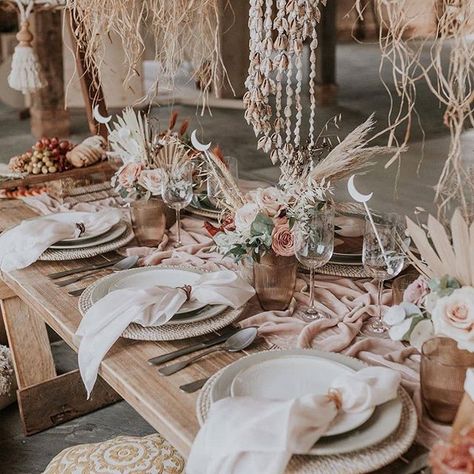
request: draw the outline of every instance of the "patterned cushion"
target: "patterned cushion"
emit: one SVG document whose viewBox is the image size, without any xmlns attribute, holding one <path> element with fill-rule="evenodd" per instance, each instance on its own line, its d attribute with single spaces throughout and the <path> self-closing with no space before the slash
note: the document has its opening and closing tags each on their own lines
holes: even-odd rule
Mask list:
<svg viewBox="0 0 474 474">
<path fill-rule="evenodd" d="M 85 444 L 71 447 L 64 450 L 55 457 L 46 468 L 43 474 L 134 474 L 138 473 L 155 474 L 182 474 L 184 470 L 184 461 L 172 445 L 158 434 L 143 437 L 120 436 L 110 440 L 94 444 Z"/>
</svg>

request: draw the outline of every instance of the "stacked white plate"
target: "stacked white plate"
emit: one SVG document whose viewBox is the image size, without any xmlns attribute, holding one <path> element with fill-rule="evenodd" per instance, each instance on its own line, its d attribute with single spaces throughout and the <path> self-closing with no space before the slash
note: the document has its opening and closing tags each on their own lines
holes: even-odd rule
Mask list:
<svg viewBox="0 0 474 474">
<path fill-rule="evenodd" d="M 199 270 L 188 268 L 184 269 L 173 267 L 161 267 L 146 267 L 133 269 L 116 273 L 103 278 L 96 282 L 91 289 L 89 302 L 91 306 L 108 294 L 114 291 L 127 288 L 145 289 L 155 286 L 159 286 L 176 288 L 186 285 L 193 285 L 198 279 L 203 272 Z M 165 326 L 181 325 L 189 323 L 195 323 L 204 321 L 219 315 L 229 308 L 224 305 L 208 305 L 200 303 L 196 301 L 189 301 L 184 304 L 178 312 Z"/>
<path fill-rule="evenodd" d="M 207 392 L 209 397 L 209 405 L 227 397 L 240 396 L 250 396 L 256 398 L 285 400 L 302 396 L 309 393 L 326 394 L 331 383 L 337 376 L 362 369 L 367 365 L 355 359 L 338 354 L 313 350 L 297 350 L 269 351 L 257 353 L 241 359 L 231 364 L 221 371 Z M 376 445 L 392 434 L 400 424 L 403 406 L 402 399 L 398 398 L 375 408 L 354 414 L 340 414 L 334 421 L 326 435 L 317 442 L 308 454 L 315 455 L 337 455 L 354 452 Z M 203 400 L 198 400 L 198 417 L 202 423 L 205 414 L 201 410 Z"/>
<path fill-rule="evenodd" d="M 114 224 L 93 225 L 86 227 L 84 233 L 79 237 L 60 241 L 50 246 L 50 249 L 62 250 L 75 249 L 75 250 L 89 248 L 110 243 L 120 238 L 126 232 L 128 227 L 125 221 L 120 220 Z M 91 213 L 85 212 L 67 212 L 54 214 L 54 219 L 60 222 L 69 223 L 76 223 L 90 218 Z M 38 220 L 51 218 L 51 216 L 43 216 L 36 218 Z"/>
</svg>

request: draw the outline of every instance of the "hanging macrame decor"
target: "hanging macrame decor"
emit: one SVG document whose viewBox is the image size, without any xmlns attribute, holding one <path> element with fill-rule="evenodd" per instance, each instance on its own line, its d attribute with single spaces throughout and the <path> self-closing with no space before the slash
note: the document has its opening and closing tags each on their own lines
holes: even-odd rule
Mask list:
<svg viewBox="0 0 474 474">
<path fill-rule="evenodd" d="M 325 6 L 327 0 L 257 0 L 250 0 L 249 24 L 250 34 L 250 63 L 244 99 L 246 109 L 245 118 L 251 124 L 258 139 L 258 148 L 269 154 L 273 164 L 280 162 L 283 176 L 288 173 L 287 178 L 306 163 L 310 162 L 310 157 L 315 146 L 315 126 L 316 98 L 315 93 L 317 33 L 316 27 L 321 18 L 320 3 Z M 309 42 L 310 55 L 309 90 L 310 112 L 307 127 L 302 126 L 303 44 Z M 302 143 L 302 127 L 308 136 Z"/>
<path fill-rule="evenodd" d="M 14 89 L 26 94 L 35 92 L 46 85 L 41 78 L 39 63 L 32 47 L 33 36 L 29 29 L 29 23 L 28 19 L 32 11 L 35 2 L 32 0 L 25 6 L 21 0 L 15 0 L 20 13 L 20 30 L 17 34 L 16 37 L 19 42 L 15 49 L 12 59 L 11 71 L 8 80 L 9 86 Z"/>
</svg>

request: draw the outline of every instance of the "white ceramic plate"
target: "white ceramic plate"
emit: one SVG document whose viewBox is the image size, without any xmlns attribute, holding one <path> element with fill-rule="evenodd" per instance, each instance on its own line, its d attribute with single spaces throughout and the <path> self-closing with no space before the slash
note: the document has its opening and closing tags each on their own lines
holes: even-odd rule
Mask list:
<svg viewBox="0 0 474 474">
<path fill-rule="evenodd" d="M 203 272 L 193 269 L 180 269 L 160 266 L 139 268 L 119 272 L 105 277 L 99 281 L 91 294 L 91 299 L 92 305 L 109 293 L 116 290 L 126 288 L 148 288 L 155 285 L 171 287 L 178 287 L 188 284 L 192 285 L 199 277 Z M 186 302 L 173 319 L 165 324 L 181 324 L 202 321 L 211 318 L 220 314 L 228 308 L 224 305 L 209 305 L 197 304 L 194 302 Z"/>
<path fill-rule="evenodd" d="M 339 376 L 354 372 L 354 370 L 333 361 L 312 356 L 295 355 L 261 362 L 241 371 L 234 379 L 231 386 L 231 396 L 246 396 L 263 399 L 288 400 L 301 397 L 307 394 L 319 394 L 323 395 L 327 393 L 333 380 Z M 324 436 L 338 435 L 353 430 L 367 421 L 375 409 L 367 409 L 362 412 L 352 414 L 340 413 Z"/>
<path fill-rule="evenodd" d="M 94 247 L 100 245 L 110 242 L 117 239 L 123 235 L 127 229 L 127 225 L 124 221 L 120 221 L 119 223 L 115 225 L 106 232 L 95 238 L 90 238 L 86 240 L 82 241 L 63 241 L 53 244 L 48 248 L 55 249 L 78 249 Z"/>
<path fill-rule="evenodd" d="M 399 426 L 402 410 L 402 401 L 398 398 L 377 407 L 368 421 L 356 429 L 340 435 L 324 437 L 319 440 L 311 450 L 309 454 L 316 455 L 332 455 L 352 452 L 372 446 L 380 442 L 390 435 Z M 225 368 L 212 387 L 210 395 L 211 403 L 230 396 L 232 383 L 235 377 L 243 370 L 261 362 L 297 355 L 307 357 L 311 356 L 325 359 L 340 363 L 354 370 L 359 370 L 367 366 L 360 361 L 340 354 L 315 350 L 294 349 L 283 351 L 264 351 L 238 360 Z"/>
</svg>

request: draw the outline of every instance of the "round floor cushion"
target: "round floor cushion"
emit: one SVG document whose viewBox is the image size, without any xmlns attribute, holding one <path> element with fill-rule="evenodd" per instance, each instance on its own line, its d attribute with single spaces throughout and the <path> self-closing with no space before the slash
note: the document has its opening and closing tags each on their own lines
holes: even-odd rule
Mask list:
<svg viewBox="0 0 474 474">
<path fill-rule="evenodd" d="M 85 444 L 71 447 L 64 450 L 55 457 L 46 468 L 43 474 L 133 474 L 137 473 L 158 474 L 180 474 L 184 472 L 184 461 L 172 445 L 157 433 L 144 437 L 120 436 L 107 441 L 93 444 Z"/>
</svg>

